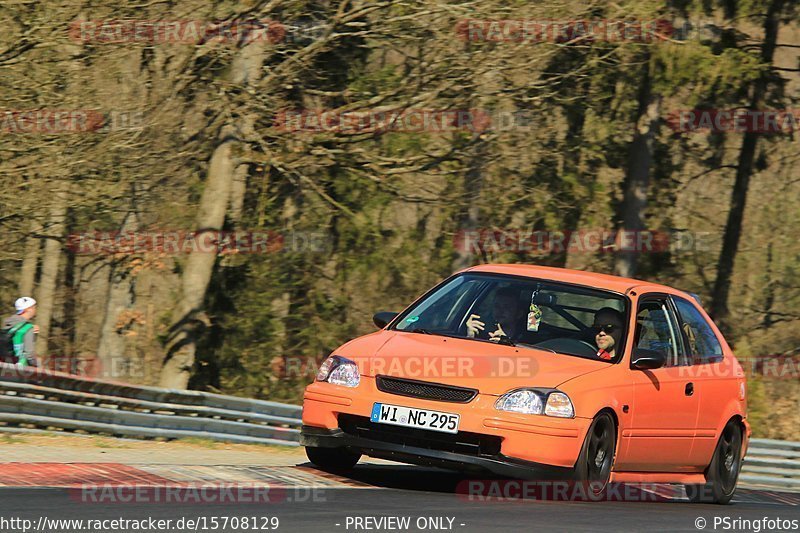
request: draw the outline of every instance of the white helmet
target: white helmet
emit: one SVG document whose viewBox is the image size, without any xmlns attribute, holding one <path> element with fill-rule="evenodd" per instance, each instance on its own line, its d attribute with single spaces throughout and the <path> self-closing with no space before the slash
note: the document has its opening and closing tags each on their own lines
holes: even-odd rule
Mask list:
<svg viewBox="0 0 800 533">
<path fill-rule="evenodd" d="M 19 297 L 15 302 L 15 307 L 17 314 L 21 314 L 25 310 L 36 305 L 37 302 L 33 298 L 29 297 Z"/>
</svg>

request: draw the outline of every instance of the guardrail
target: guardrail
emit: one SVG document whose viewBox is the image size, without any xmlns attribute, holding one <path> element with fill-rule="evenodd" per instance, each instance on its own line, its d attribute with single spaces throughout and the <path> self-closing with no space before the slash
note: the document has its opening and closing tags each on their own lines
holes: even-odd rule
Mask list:
<svg viewBox="0 0 800 533">
<path fill-rule="evenodd" d="M 751 439 L 748 450 L 739 478 L 741 486 L 749 486 L 800 490 L 800 442 L 795 442 L 767 439 Z"/>
<path fill-rule="evenodd" d="M 197 437 L 228 442 L 255 443 L 298 446 L 301 410 L 300 406 L 202 392 L 133 385 L 89 378 L 53 371 L 31 368 L 20 368 L 0 362 L 0 422 L 13 428 L 70 430 L 140 438 L 176 438 Z"/>
<path fill-rule="evenodd" d="M 198 437 L 220 441 L 298 446 L 301 411 L 300 406 L 202 392 L 133 385 L 89 378 L 58 372 L 28 368 L 20 369 L 12 365 L 0 363 L 0 423 L 16 431 L 25 431 L 54 429 L 140 438 L 175 438 Z M 742 486 L 800 490 L 800 442 L 752 438 L 739 480 Z"/>
</svg>

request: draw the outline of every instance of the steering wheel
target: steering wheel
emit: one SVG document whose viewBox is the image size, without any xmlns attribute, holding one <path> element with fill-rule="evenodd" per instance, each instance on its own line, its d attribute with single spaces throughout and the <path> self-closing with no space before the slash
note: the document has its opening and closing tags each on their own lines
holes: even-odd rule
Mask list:
<svg viewBox="0 0 800 533">
<path fill-rule="evenodd" d="M 588 342 L 582 340 L 566 337 L 549 339 L 533 346 L 540 348 L 577 355 L 583 357 L 595 357 L 597 353 L 597 348 Z"/>
</svg>

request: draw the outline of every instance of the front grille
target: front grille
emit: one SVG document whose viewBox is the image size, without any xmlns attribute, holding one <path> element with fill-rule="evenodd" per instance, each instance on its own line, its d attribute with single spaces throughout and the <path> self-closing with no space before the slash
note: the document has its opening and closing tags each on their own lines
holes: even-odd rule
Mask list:
<svg viewBox="0 0 800 533">
<path fill-rule="evenodd" d="M 414 428 L 392 426 L 384 424 L 372 423 L 368 417 L 346 414 L 340 414 L 338 420 L 340 429 L 347 434 L 354 436 L 377 441 L 433 450 L 449 452 L 473 456 L 495 456 L 499 454 L 501 449 L 501 437 L 461 431 L 455 434 L 441 433 L 433 431 Z"/>
<path fill-rule="evenodd" d="M 376 383 L 379 390 L 387 393 L 410 397 L 448 402 L 461 403 L 468 403 L 477 395 L 478 391 L 474 389 L 445 385 L 421 381 L 397 378 L 385 376 L 377 376 Z"/>
</svg>

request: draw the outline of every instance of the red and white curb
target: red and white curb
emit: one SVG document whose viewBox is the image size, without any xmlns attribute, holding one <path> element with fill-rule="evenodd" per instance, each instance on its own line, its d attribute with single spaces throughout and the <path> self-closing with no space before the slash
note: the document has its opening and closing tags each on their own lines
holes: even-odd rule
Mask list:
<svg viewBox="0 0 800 533">
<path fill-rule="evenodd" d="M 307 467 L 285 466 L 270 466 L 212 465 L 196 466 L 174 465 L 139 465 L 135 466 L 118 463 L 1 463 L 0 468 L 0 487 L 79 487 L 89 485 L 115 485 L 160 486 L 191 484 L 201 484 L 240 483 L 255 486 L 290 488 L 310 487 L 317 488 L 363 488 L 371 486 L 360 482 Z"/>
</svg>

